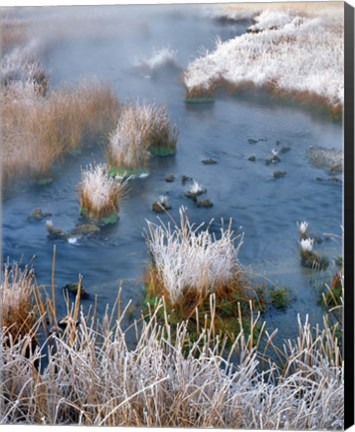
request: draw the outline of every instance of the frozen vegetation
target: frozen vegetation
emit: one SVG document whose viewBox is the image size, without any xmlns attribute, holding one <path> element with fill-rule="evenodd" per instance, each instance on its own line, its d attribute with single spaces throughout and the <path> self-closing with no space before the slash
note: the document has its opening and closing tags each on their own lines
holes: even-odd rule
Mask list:
<svg viewBox="0 0 355 432">
<path fill-rule="evenodd" d="M 186 208 L 182 207 L 180 211 L 180 221 L 173 228 L 170 223 L 158 225 L 148 222 L 147 242 L 157 273 L 158 278 L 164 287 L 163 291 L 167 293 L 172 304 L 176 304 L 191 291 L 202 298 L 229 284 L 235 275 L 240 269 L 238 254 L 242 241 L 241 237 L 236 236 L 231 228 L 231 223 L 220 231 L 220 239 L 210 233 L 208 228 L 202 230 L 203 224 L 197 227 L 189 221 Z"/>
<path fill-rule="evenodd" d="M 11 282 L 11 275 L 7 271 L 3 284 L 12 294 L 14 301 L 22 302 L 35 312 L 38 319 L 36 328 L 43 326 L 47 339 L 41 346 L 36 339 L 36 333 L 27 331 L 22 325 L 27 316 L 15 315 L 11 323 L 3 321 L 0 332 L 0 360 L 1 372 L 0 393 L 0 423 L 5 424 L 71 424 L 105 426 L 200 427 L 315 430 L 324 429 L 343 429 L 344 401 L 343 367 L 338 325 L 332 326 L 325 315 L 324 329 L 312 328 L 307 317 L 303 323 L 298 317 L 298 338 L 286 341 L 281 349 L 275 348 L 273 340 L 276 333 L 260 335 L 256 342 L 242 330 L 235 338 L 232 347 L 226 350 L 225 340 L 215 335 L 213 318 L 209 326 L 201 326 L 192 340 L 186 322 L 182 322 L 175 331 L 167 321 L 162 324 L 157 321 L 157 311 L 165 307 L 160 303 L 154 313 L 135 324 L 136 342 L 132 348 L 127 343 L 123 319 L 128 309 L 108 312 L 100 323 L 92 315 L 85 316 L 80 307 L 81 280 L 75 302 L 67 305 L 66 320 L 59 321 L 56 315 L 54 294 L 43 296 L 30 275 L 25 273 L 15 277 L 15 282 Z M 264 353 L 259 344 L 263 336 L 270 351 Z M 30 294 L 35 294 L 35 307 L 31 306 Z M 22 336 L 14 338 L 14 324 Z M 278 362 L 272 360 L 273 347 L 277 354 Z M 258 317 L 251 320 L 251 325 L 256 326 Z M 210 315 L 215 317 L 212 300 Z"/>
<path fill-rule="evenodd" d="M 343 102 L 344 47 L 343 42 L 343 9 L 339 8 L 321 9 L 320 13 L 302 13 L 298 11 L 267 9 L 255 14 L 254 21 L 247 33 L 225 42 L 217 41 L 215 50 L 204 54 L 188 65 L 184 77 L 185 84 L 188 97 L 199 96 L 209 92 L 219 85 L 223 87 L 232 85 L 235 89 L 253 86 L 268 89 L 276 93 L 323 101 L 334 109 L 341 109 Z"/>
<path fill-rule="evenodd" d="M 79 185 L 81 212 L 90 217 L 98 219 L 117 213 L 119 208 L 119 201 L 122 197 L 126 189 L 127 185 L 127 181 L 118 180 L 108 176 L 107 172 L 107 168 L 105 164 L 99 164 L 95 166 L 90 165 L 84 170 L 82 170 L 81 181 Z"/>
<path fill-rule="evenodd" d="M 154 73 L 166 68 L 177 68 L 178 64 L 176 58 L 176 51 L 175 51 L 169 47 L 165 48 L 162 48 L 158 50 L 153 50 L 152 56 L 136 59 L 135 65 L 138 69 L 145 73 L 150 74 Z"/>
</svg>

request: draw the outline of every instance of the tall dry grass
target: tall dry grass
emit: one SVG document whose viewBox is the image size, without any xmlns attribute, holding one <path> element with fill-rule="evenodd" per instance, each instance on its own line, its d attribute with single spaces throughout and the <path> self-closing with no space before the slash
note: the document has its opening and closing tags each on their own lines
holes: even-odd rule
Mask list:
<svg viewBox="0 0 355 432">
<path fill-rule="evenodd" d="M 119 104 L 108 85 L 92 82 L 83 82 L 71 87 L 69 86 L 53 90 L 43 97 L 38 90 L 37 84 L 31 81 L 23 82 L 19 81 L 7 86 L 2 89 L 2 98 L 3 102 L 2 113 L 2 170 L 3 180 L 8 181 L 12 178 L 28 174 L 42 176 L 55 161 L 62 158 L 67 151 L 75 149 L 85 143 L 105 138 L 107 132 L 112 126 L 117 117 L 120 110 Z"/>
<path fill-rule="evenodd" d="M 0 38 L 0 48 L 2 53 L 6 53 L 15 47 L 25 42 L 27 38 L 27 31 L 25 23 L 21 20 L 14 18 L 8 17 L 3 13 L 1 13 L 1 17 L 2 21 L 1 23 Z"/>
<path fill-rule="evenodd" d="M 146 318 L 135 322 L 136 343 L 131 348 L 126 341 L 130 330 L 124 327 L 123 321 L 127 308 L 108 311 L 100 323 L 91 315 L 84 316 L 79 307 L 80 284 L 75 304 L 67 304 L 66 325 L 63 330 L 51 334 L 43 347 L 30 351 L 31 335 L 16 341 L 6 339 L 4 332 L 0 329 L 0 362 L 1 366 L 0 419 L 2 424 L 17 423 L 98 425 L 115 426 L 250 428 L 257 429 L 339 429 L 343 428 L 344 403 L 342 357 L 336 330 L 325 320 L 324 329 L 313 329 L 307 319 L 303 322 L 298 318 L 298 338 L 294 341 L 286 341 L 282 349 L 273 345 L 274 334 L 265 334 L 267 349 L 274 349 L 279 359 L 276 363 L 259 344 L 261 335 L 255 346 L 252 336 L 247 337 L 243 330 L 237 335 L 230 350 L 226 351 L 225 341 L 215 335 L 213 319 L 208 326 L 200 326 L 196 337 L 191 339 L 186 322 L 182 322 L 174 331 L 170 326 L 164 305 L 160 303 L 157 308 L 163 308 L 164 324 L 157 320 L 157 310 Z M 47 319 L 55 309 L 52 303 L 47 312 Z M 211 301 L 211 317 L 216 315 Z M 256 325 L 257 317 L 251 317 L 252 325 Z M 47 352 L 46 361 L 42 355 Z"/>
<path fill-rule="evenodd" d="M 23 270 L 16 264 L 11 267 L 8 263 L 4 268 L 0 288 L 0 325 L 4 334 L 16 342 L 22 336 L 33 333 L 35 324 L 38 318 L 36 314 L 33 298 L 35 286 L 34 276 L 32 270 L 27 267 Z"/>
<path fill-rule="evenodd" d="M 141 103 L 136 103 L 126 105 L 123 109 L 115 130 L 110 135 L 110 139 L 108 151 L 108 164 L 114 167 L 121 168 L 134 169 L 147 167 L 149 162 L 150 152 L 163 155 L 175 152 L 178 131 L 175 126 L 171 124 L 165 106 L 159 106 L 155 104 Z"/>
</svg>

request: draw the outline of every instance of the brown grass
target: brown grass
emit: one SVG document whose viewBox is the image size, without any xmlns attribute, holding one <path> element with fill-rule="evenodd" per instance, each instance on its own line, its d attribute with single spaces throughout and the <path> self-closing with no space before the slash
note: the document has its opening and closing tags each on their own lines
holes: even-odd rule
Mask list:
<svg viewBox="0 0 355 432">
<path fill-rule="evenodd" d="M 50 92 L 46 97 L 41 97 L 35 83 L 19 83 L 4 88 L 2 92 L 3 99 L 2 126 L 2 173 L 5 183 L 12 178 L 28 174 L 42 176 L 55 161 L 63 157 L 66 152 L 77 148 L 85 142 L 92 143 L 99 139 L 103 139 L 117 117 L 119 110 L 119 104 L 108 85 L 89 82 L 84 82 L 72 87 L 67 86 Z"/>
<path fill-rule="evenodd" d="M 17 264 L 10 269 L 9 265 L 6 265 L 4 271 L 0 288 L 0 325 L 4 330 L 6 335 L 11 336 L 14 342 L 21 336 L 32 333 L 37 317 L 35 313 L 35 307 L 33 303 L 33 297 L 35 286 L 33 272 L 26 267 L 23 271 Z"/>
<path fill-rule="evenodd" d="M 10 50 L 16 46 L 26 41 L 27 37 L 27 33 L 25 24 L 21 21 L 16 19 L 3 19 L 1 24 L 0 39 L 0 46 L 2 53 L 6 52 Z"/>
<path fill-rule="evenodd" d="M 185 98 L 203 98 L 216 96 L 219 93 L 226 92 L 230 94 L 236 94 L 252 92 L 256 90 L 263 95 L 286 105 L 293 105 L 295 104 L 313 112 L 323 113 L 329 115 L 335 120 L 342 120 L 343 107 L 341 103 L 335 104 L 330 103 L 327 98 L 314 92 L 306 91 L 291 91 L 280 88 L 275 82 L 268 82 L 261 86 L 257 86 L 251 81 L 244 81 L 236 84 L 221 77 L 210 82 L 208 87 L 200 86 L 196 86 L 189 88 L 185 87 Z"/>
</svg>

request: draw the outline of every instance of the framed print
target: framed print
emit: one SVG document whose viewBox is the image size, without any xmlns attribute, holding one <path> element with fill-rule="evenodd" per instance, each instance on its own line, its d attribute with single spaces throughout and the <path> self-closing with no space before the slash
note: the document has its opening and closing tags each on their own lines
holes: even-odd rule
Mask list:
<svg viewBox="0 0 355 432">
<path fill-rule="evenodd" d="M 265 2 L 43 6 L 1 6 L 1 167 L 0 424 L 240 429 L 343 430 L 354 424 L 354 8 L 346 2 Z"/>
</svg>

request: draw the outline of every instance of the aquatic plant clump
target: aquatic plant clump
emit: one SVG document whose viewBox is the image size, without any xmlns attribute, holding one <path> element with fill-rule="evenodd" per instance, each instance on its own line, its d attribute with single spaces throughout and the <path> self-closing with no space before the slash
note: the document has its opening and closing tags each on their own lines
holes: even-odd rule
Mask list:
<svg viewBox="0 0 355 432">
<path fill-rule="evenodd" d="M 119 201 L 124 194 L 127 188 L 127 181 L 118 180 L 108 176 L 106 164 L 99 164 L 95 166 L 90 165 L 84 170 L 82 170 L 81 181 L 79 185 L 80 201 L 80 209 L 82 214 L 89 218 L 93 218 L 99 220 L 112 215 L 116 215 L 119 209 Z"/>
<path fill-rule="evenodd" d="M 190 223 L 186 210 L 183 206 L 179 211 L 180 217 L 180 225 L 176 225 L 172 228 L 169 222 L 166 226 L 162 221 L 160 226 L 148 221 L 147 243 L 153 262 L 151 270 L 156 276 L 155 283 L 160 285 L 160 293 L 166 296 L 172 305 L 184 303 L 189 295 L 197 301 L 203 301 L 210 294 L 215 292 L 223 298 L 223 292 L 233 280 L 241 269 L 238 259 L 238 253 L 242 243 L 242 237 L 234 235 L 230 222 L 226 228 L 222 223 L 219 239 L 207 229 L 202 230 L 203 224 L 196 226 Z"/>
<path fill-rule="evenodd" d="M 4 268 L 0 288 L 0 326 L 4 334 L 11 335 L 14 340 L 23 335 L 30 333 L 37 319 L 34 313 L 33 296 L 35 284 L 34 276 L 31 270 L 26 267 L 23 271 L 16 263 L 11 269 L 8 263 Z"/>
<path fill-rule="evenodd" d="M 178 132 L 176 127 L 171 125 L 165 106 L 158 106 L 154 104 L 141 103 L 134 103 L 124 107 L 120 116 L 116 129 L 110 134 L 110 138 L 108 152 L 108 159 L 110 167 L 124 169 L 130 174 L 131 170 L 143 169 L 147 169 L 149 160 L 151 154 L 163 156 L 175 153 Z"/>
<path fill-rule="evenodd" d="M 176 69 L 179 67 L 176 58 L 176 51 L 175 51 L 169 47 L 165 48 L 162 48 L 158 50 L 154 50 L 150 57 L 141 58 L 136 61 L 136 67 L 144 73 L 153 74 L 157 73 L 162 70 L 167 69 Z"/>
<path fill-rule="evenodd" d="M 343 8 L 341 6 L 307 14 L 296 11 L 286 11 L 268 10 L 266 5 L 264 10 L 254 16 L 255 24 L 251 26 L 250 32 L 224 42 L 218 40 L 214 51 L 206 53 L 189 64 L 184 75 L 186 97 L 196 97 L 216 88 L 236 90 L 255 87 L 264 89 L 280 96 L 291 97 L 297 101 L 313 103 L 327 106 L 334 114 L 341 113 L 343 104 L 344 82 Z"/>
</svg>

